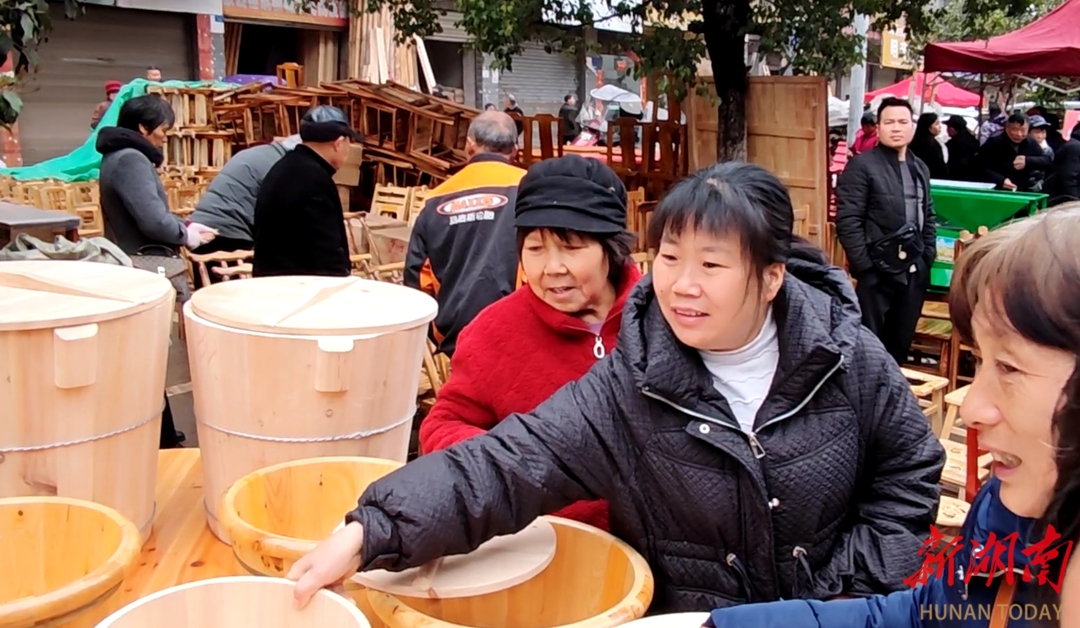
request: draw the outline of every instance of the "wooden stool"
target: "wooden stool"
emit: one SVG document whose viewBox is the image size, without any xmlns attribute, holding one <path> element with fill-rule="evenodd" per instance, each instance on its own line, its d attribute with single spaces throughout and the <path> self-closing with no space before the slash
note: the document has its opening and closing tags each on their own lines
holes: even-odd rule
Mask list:
<svg viewBox="0 0 1080 628">
<path fill-rule="evenodd" d="M 955 498 L 943 496 L 940 499 L 938 511 L 935 523 L 936 527 L 947 537 L 954 537 L 958 535 L 961 529 L 970 509 L 970 504 Z"/>
<path fill-rule="evenodd" d="M 941 437 L 944 416 L 944 402 L 945 390 L 948 385 L 948 378 L 933 375 L 906 368 L 901 368 L 902 373 L 911 385 L 912 392 L 916 397 L 923 412 L 930 420 L 932 429 L 937 436 Z"/>
</svg>

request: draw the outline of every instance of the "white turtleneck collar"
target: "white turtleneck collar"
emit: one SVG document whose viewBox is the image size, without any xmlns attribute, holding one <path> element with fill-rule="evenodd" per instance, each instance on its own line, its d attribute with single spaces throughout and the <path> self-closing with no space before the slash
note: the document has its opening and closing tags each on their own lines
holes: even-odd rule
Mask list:
<svg viewBox="0 0 1080 628">
<path fill-rule="evenodd" d="M 770 308 L 760 331 L 752 341 L 739 349 L 728 351 L 699 351 L 703 361 L 712 376 L 714 386 L 725 398 L 744 432 L 751 433 L 757 412 L 766 399 L 777 368 L 779 356 L 778 331 Z"/>
</svg>

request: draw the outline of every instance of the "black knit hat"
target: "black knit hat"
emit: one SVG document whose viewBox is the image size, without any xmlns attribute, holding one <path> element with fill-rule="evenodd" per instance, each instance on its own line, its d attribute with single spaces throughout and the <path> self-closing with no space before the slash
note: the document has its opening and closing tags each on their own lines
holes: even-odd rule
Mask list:
<svg viewBox="0 0 1080 628">
<path fill-rule="evenodd" d="M 558 158 L 545 160 L 533 165 L 519 183 L 515 212 L 515 227 L 520 228 L 561 228 L 579 232 L 604 235 L 618 233 L 626 229 L 627 199 L 625 187 L 616 174 L 605 164 L 598 160 L 574 155 L 568 155 Z"/>
</svg>

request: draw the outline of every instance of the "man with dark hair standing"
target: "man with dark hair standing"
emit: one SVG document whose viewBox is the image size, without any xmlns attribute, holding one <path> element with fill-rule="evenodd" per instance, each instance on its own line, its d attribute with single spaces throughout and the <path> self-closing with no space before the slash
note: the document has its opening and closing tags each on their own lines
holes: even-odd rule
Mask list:
<svg viewBox="0 0 1080 628">
<path fill-rule="evenodd" d="M 1046 156 L 1038 142 L 1029 136 L 1029 119 L 1023 114 L 1016 113 L 1009 116 L 1005 124 L 1005 132 L 989 139 L 980 147 L 976 160 L 980 173 L 985 181 L 994 183 L 997 189 L 1027 192 L 1031 191 L 1043 180 L 1043 176 L 1052 166 L 1053 158 Z"/>
<path fill-rule="evenodd" d="M 361 142 L 363 137 L 351 128 L 345 115 L 340 109 L 330 106 L 317 106 L 307 112 L 301 120 L 300 129 L 301 144 L 279 159 L 267 173 L 259 189 L 254 212 L 254 247 L 253 276 L 298 275 L 350 276 L 351 266 L 342 206 L 333 175 L 345 163 L 350 151 L 350 141 Z"/>
<path fill-rule="evenodd" d="M 837 190 L 837 234 L 848 258 L 850 270 L 857 281 L 856 291 L 862 312 L 862 323 L 875 334 L 898 363 L 904 364 L 913 338 L 929 281 L 930 268 L 936 256 L 936 223 L 930 192 L 930 175 L 927 166 L 907 149 L 914 136 L 913 109 L 908 101 L 896 98 L 885 98 L 878 108 L 878 144 L 874 148 L 851 159 L 839 179 Z"/>
<path fill-rule="evenodd" d="M 580 127 L 577 121 L 578 109 L 576 106 L 576 97 L 572 94 L 568 94 L 564 97 L 564 101 L 559 112 L 559 116 L 561 120 L 562 136 L 563 144 L 568 144 L 572 142 L 580 132 Z"/>
<path fill-rule="evenodd" d="M 163 81 L 161 69 L 157 67 L 152 65 L 147 68 L 145 78 L 149 81 L 159 82 Z"/>
<path fill-rule="evenodd" d="M 485 111 L 476 117 L 469 126 L 466 145 L 469 162 L 459 172 L 432 191 L 413 227 L 405 265 L 404 284 L 427 292 L 438 300 L 439 312 L 433 323 L 431 336 L 441 352 L 452 355 L 458 334 L 482 309 L 516 289 L 518 263 L 514 214 L 518 184 L 526 171 L 510 163 L 517 151 L 517 130 L 512 118 L 503 112 Z"/>
</svg>

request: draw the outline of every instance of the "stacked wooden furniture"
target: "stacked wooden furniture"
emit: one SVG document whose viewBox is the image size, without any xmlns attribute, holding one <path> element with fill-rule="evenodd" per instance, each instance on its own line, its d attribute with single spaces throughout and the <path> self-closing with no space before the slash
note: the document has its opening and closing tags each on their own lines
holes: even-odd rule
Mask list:
<svg viewBox="0 0 1080 628">
<path fill-rule="evenodd" d="M 464 151 L 468 123 L 480 112 L 447 100 L 426 95 L 395 83 L 376 84 L 358 80 L 323 82 L 319 87 L 274 87 L 268 90 L 247 87 L 219 94 L 214 105 L 219 128 L 233 133 L 235 145 L 248 146 L 269 142 L 274 138 L 298 133 L 300 120 L 304 112 L 315 105 L 331 105 L 341 108 L 351 120 L 353 127 L 365 135 L 364 161 L 378 165 L 375 174 L 377 182 L 404 185 L 438 184 L 468 160 Z"/>
<path fill-rule="evenodd" d="M 215 96 L 223 90 L 215 87 L 193 87 L 177 88 L 160 85 L 148 86 L 148 92 L 158 94 L 171 105 L 175 115 L 174 126 L 168 131 L 165 150 L 165 164 L 190 168 L 199 173 L 217 173 L 232 155 L 233 134 L 217 127 L 213 109 Z"/>
<path fill-rule="evenodd" d="M 40 209 L 63 211 L 79 216 L 81 223 L 79 230 L 79 238 L 104 237 L 104 221 L 100 206 L 99 184 L 96 180 L 81 182 L 66 182 L 49 179 L 45 180 L 21 181 L 8 177 L 0 177 L 0 199 L 9 199 L 16 203 Z M 166 191 L 170 211 L 180 217 L 186 217 L 191 214 L 217 172 L 213 169 L 201 169 L 191 166 L 162 166 L 158 173 Z"/>
</svg>

